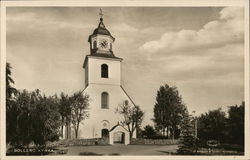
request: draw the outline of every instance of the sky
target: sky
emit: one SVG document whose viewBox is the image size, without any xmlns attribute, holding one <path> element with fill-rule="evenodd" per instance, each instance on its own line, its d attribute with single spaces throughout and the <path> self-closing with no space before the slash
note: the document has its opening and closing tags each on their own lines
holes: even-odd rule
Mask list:
<svg viewBox="0 0 250 160">
<path fill-rule="evenodd" d="M 104 23 L 106 27 L 116 39 L 112 49 L 117 57 L 123 58 L 122 67 L 122 85 L 135 103 L 139 105 L 145 112 L 144 124 L 152 124 L 153 110 L 157 91 L 161 85 L 166 84 L 177 87 L 190 113 L 194 110 L 196 115 L 221 107 L 225 110 L 231 105 L 240 104 L 244 99 L 244 9 L 239 7 L 119 7 L 103 7 Z M 15 88 L 33 90 L 37 88 L 47 95 L 64 92 L 69 95 L 84 88 L 84 71 L 82 67 L 85 56 L 89 53 L 88 37 L 99 24 L 99 7 L 7 7 L 7 62 L 11 62 L 12 70 L 12 76 L 15 81 Z"/>
</svg>

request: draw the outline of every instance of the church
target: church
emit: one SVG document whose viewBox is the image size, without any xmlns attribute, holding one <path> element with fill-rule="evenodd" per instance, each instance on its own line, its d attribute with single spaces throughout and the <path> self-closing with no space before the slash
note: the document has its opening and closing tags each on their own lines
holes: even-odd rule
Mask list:
<svg viewBox="0 0 250 160">
<path fill-rule="evenodd" d="M 111 34 L 107 28 L 105 27 L 102 15 L 98 26 L 89 37 L 88 41 L 90 45 L 90 54 L 86 56 L 83 65 L 84 70 L 85 74 L 85 86 L 84 93 L 88 94 L 90 98 L 89 107 L 89 118 L 84 120 L 80 125 L 79 134 L 79 139 L 107 138 L 110 144 L 118 143 L 129 144 L 129 132 L 122 127 L 119 123 L 123 117 L 117 113 L 115 111 L 119 104 L 126 102 L 135 107 L 135 105 L 122 86 L 121 81 L 121 64 L 123 59 L 115 56 L 112 49 L 115 39 Z M 136 134 L 134 132 L 133 138 L 136 138 Z"/>
</svg>

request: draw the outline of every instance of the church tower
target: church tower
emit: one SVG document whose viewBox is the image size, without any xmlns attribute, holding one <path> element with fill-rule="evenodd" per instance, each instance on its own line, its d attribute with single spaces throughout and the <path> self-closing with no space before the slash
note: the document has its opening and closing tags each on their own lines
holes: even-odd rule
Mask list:
<svg viewBox="0 0 250 160">
<path fill-rule="evenodd" d="M 90 84 L 104 84 L 117 85 L 121 85 L 121 80 L 120 67 L 122 59 L 117 57 L 113 54 L 112 47 L 115 40 L 115 39 L 111 34 L 106 28 L 103 22 L 103 18 L 101 16 L 100 21 L 98 27 L 94 30 L 93 34 L 89 36 L 88 41 L 90 45 L 90 55 L 88 55 L 85 59 L 83 67 L 84 67 L 85 71 L 85 87 L 86 87 Z M 95 68 L 97 67 L 101 67 L 101 69 Z"/>
<path fill-rule="evenodd" d="M 80 139 L 89 138 L 100 138 L 107 139 L 110 145 L 117 142 L 129 144 L 129 133 L 124 128 L 119 125 L 119 123 L 122 119 L 121 115 L 115 112 L 117 107 L 125 101 L 129 102 L 133 106 L 135 106 L 133 102 L 123 88 L 121 84 L 121 66 L 122 58 L 116 57 L 112 49 L 113 44 L 114 46 L 115 39 L 106 27 L 105 27 L 103 18 L 101 13 L 99 25 L 97 27 L 89 37 L 88 41 L 90 45 L 90 54 L 86 56 L 84 62 L 83 66 L 85 74 L 85 86 L 84 93 L 88 94 L 90 98 L 89 114 L 89 118 L 85 120 L 81 126 L 78 134 Z"/>
</svg>

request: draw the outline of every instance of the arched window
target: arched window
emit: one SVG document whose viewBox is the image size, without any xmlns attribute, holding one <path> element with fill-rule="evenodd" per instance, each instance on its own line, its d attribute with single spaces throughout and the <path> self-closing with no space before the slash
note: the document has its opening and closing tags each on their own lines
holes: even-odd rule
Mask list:
<svg viewBox="0 0 250 160">
<path fill-rule="evenodd" d="M 96 49 L 97 47 L 97 42 L 95 40 L 93 44 L 93 49 Z"/>
<path fill-rule="evenodd" d="M 108 105 L 109 101 L 109 96 L 107 92 L 103 92 L 101 95 L 101 108 L 103 109 L 107 109 L 109 104 Z"/>
<path fill-rule="evenodd" d="M 101 77 L 104 78 L 108 78 L 108 65 L 106 64 L 102 64 L 101 67 Z"/>
</svg>

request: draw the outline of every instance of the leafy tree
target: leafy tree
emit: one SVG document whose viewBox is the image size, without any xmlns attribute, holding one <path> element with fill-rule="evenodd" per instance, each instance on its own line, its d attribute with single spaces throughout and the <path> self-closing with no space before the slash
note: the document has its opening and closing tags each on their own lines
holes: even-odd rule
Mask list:
<svg viewBox="0 0 250 160">
<path fill-rule="evenodd" d="M 7 111 L 7 128 L 6 132 L 7 138 L 7 143 L 9 143 L 13 146 L 18 147 L 20 146 L 25 147 L 29 147 L 30 142 L 34 142 L 37 146 L 45 148 L 48 141 L 53 141 L 58 139 L 59 133 L 58 131 L 60 126 L 60 115 L 58 111 L 58 104 L 56 101 L 55 97 L 50 97 L 42 96 L 39 90 L 29 92 L 25 90 L 21 90 L 23 91 L 18 91 L 16 96 L 11 107 Z"/>
<path fill-rule="evenodd" d="M 71 116 L 71 109 L 70 104 L 71 106 L 70 100 L 67 94 L 65 94 L 62 92 L 60 96 L 59 103 L 59 112 L 61 116 L 61 135 L 63 135 L 64 125 L 67 126 L 69 125 Z"/>
<path fill-rule="evenodd" d="M 179 126 L 182 120 L 182 116 L 183 116 L 186 110 L 186 106 L 183 104 L 182 99 L 176 87 L 171 87 L 166 84 L 164 86 L 160 86 L 159 90 L 157 92 L 156 102 L 154 108 L 154 116 L 153 121 L 155 122 L 156 126 L 157 129 L 162 130 L 163 133 L 165 133 L 165 129 L 167 129 L 167 137 L 169 137 L 169 133 L 170 131 L 173 139 L 177 136 L 177 137 L 179 136 L 175 134 L 179 132 Z"/>
<path fill-rule="evenodd" d="M 244 112 L 245 104 L 243 101 L 242 104 L 240 106 L 234 105 L 236 106 L 230 106 L 229 109 L 228 113 L 229 115 L 227 123 L 229 142 L 233 144 L 238 144 L 244 147 Z"/>
<path fill-rule="evenodd" d="M 139 126 L 136 130 L 136 138 L 143 138 L 143 129 L 140 127 Z"/>
<path fill-rule="evenodd" d="M 198 138 L 205 143 L 206 141 L 211 140 L 216 140 L 220 142 L 225 142 L 226 132 L 226 121 L 225 112 L 222 111 L 220 107 L 219 109 L 214 110 L 207 112 L 209 113 L 201 114 L 202 115 L 198 117 Z"/>
<path fill-rule="evenodd" d="M 133 106 L 126 100 L 116 108 L 116 113 L 122 114 L 123 120 L 120 122 L 122 127 L 130 133 L 130 138 L 132 138 L 134 131 L 138 128 L 139 128 L 142 122 L 144 116 L 144 112 L 141 110 L 139 106 Z"/>
<path fill-rule="evenodd" d="M 55 97 L 46 97 L 45 95 L 41 96 L 40 92 L 34 93 L 34 92 L 31 94 L 35 95 L 36 101 L 35 106 L 32 110 L 30 118 L 31 128 L 31 137 L 35 144 L 40 148 L 46 148 L 46 143 L 49 141 L 53 141 L 58 140 L 60 131 L 60 115 L 58 111 L 58 104 L 56 101 Z"/>
<path fill-rule="evenodd" d="M 143 137 L 150 138 L 154 138 L 156 136 L 156 132 L 154 128 L 152 126 L 148 125 L 147 124 L 144 128 L 144 130 L 142 132 Z"/>
<path fill-rule="evenodd" d="M 28 115 L 29 109 L 31 105 L 30 97 L 30 93 L 29 93 L 25 90 L 18 92 L 17 93 L 16 97 L 12 104 L 8 108 L 7 106 L 6 117 L 6 124 L 7 130 L 6 128 L 6 133 L 7 139 L 6 137 L 7 142 L 14 146 L 26 146 L 31 141 L 29 136 L 28 133 L 29 124 L 28 119 Z"/>
<path fill-rule="evenodd" d="M 89 96 L 86 94 L 84 94 L 80 91 L 79 91 L 75 93 L 70 97 L 71 107 L 71 121 L 74 127 L 75 134 L 75 138 L 78 138 L 78 134 L 79 128 L 80 123 L 85 119 L 89 117 L 88 110 L 87 111 L 89 104 Z"/>
<path fill-rule="evenodd" d="M 188 155 L 193 154 L 197 149 L 196 143 L 196 139 L 194 135 L 194 130 L 193 126 L 191 122 L 191 116 L 186 113 L 183 118 L 181 125 L 180 123 L 181 129 L 180 141 L 178 147 L 177 154 Z"/>
</svg>

